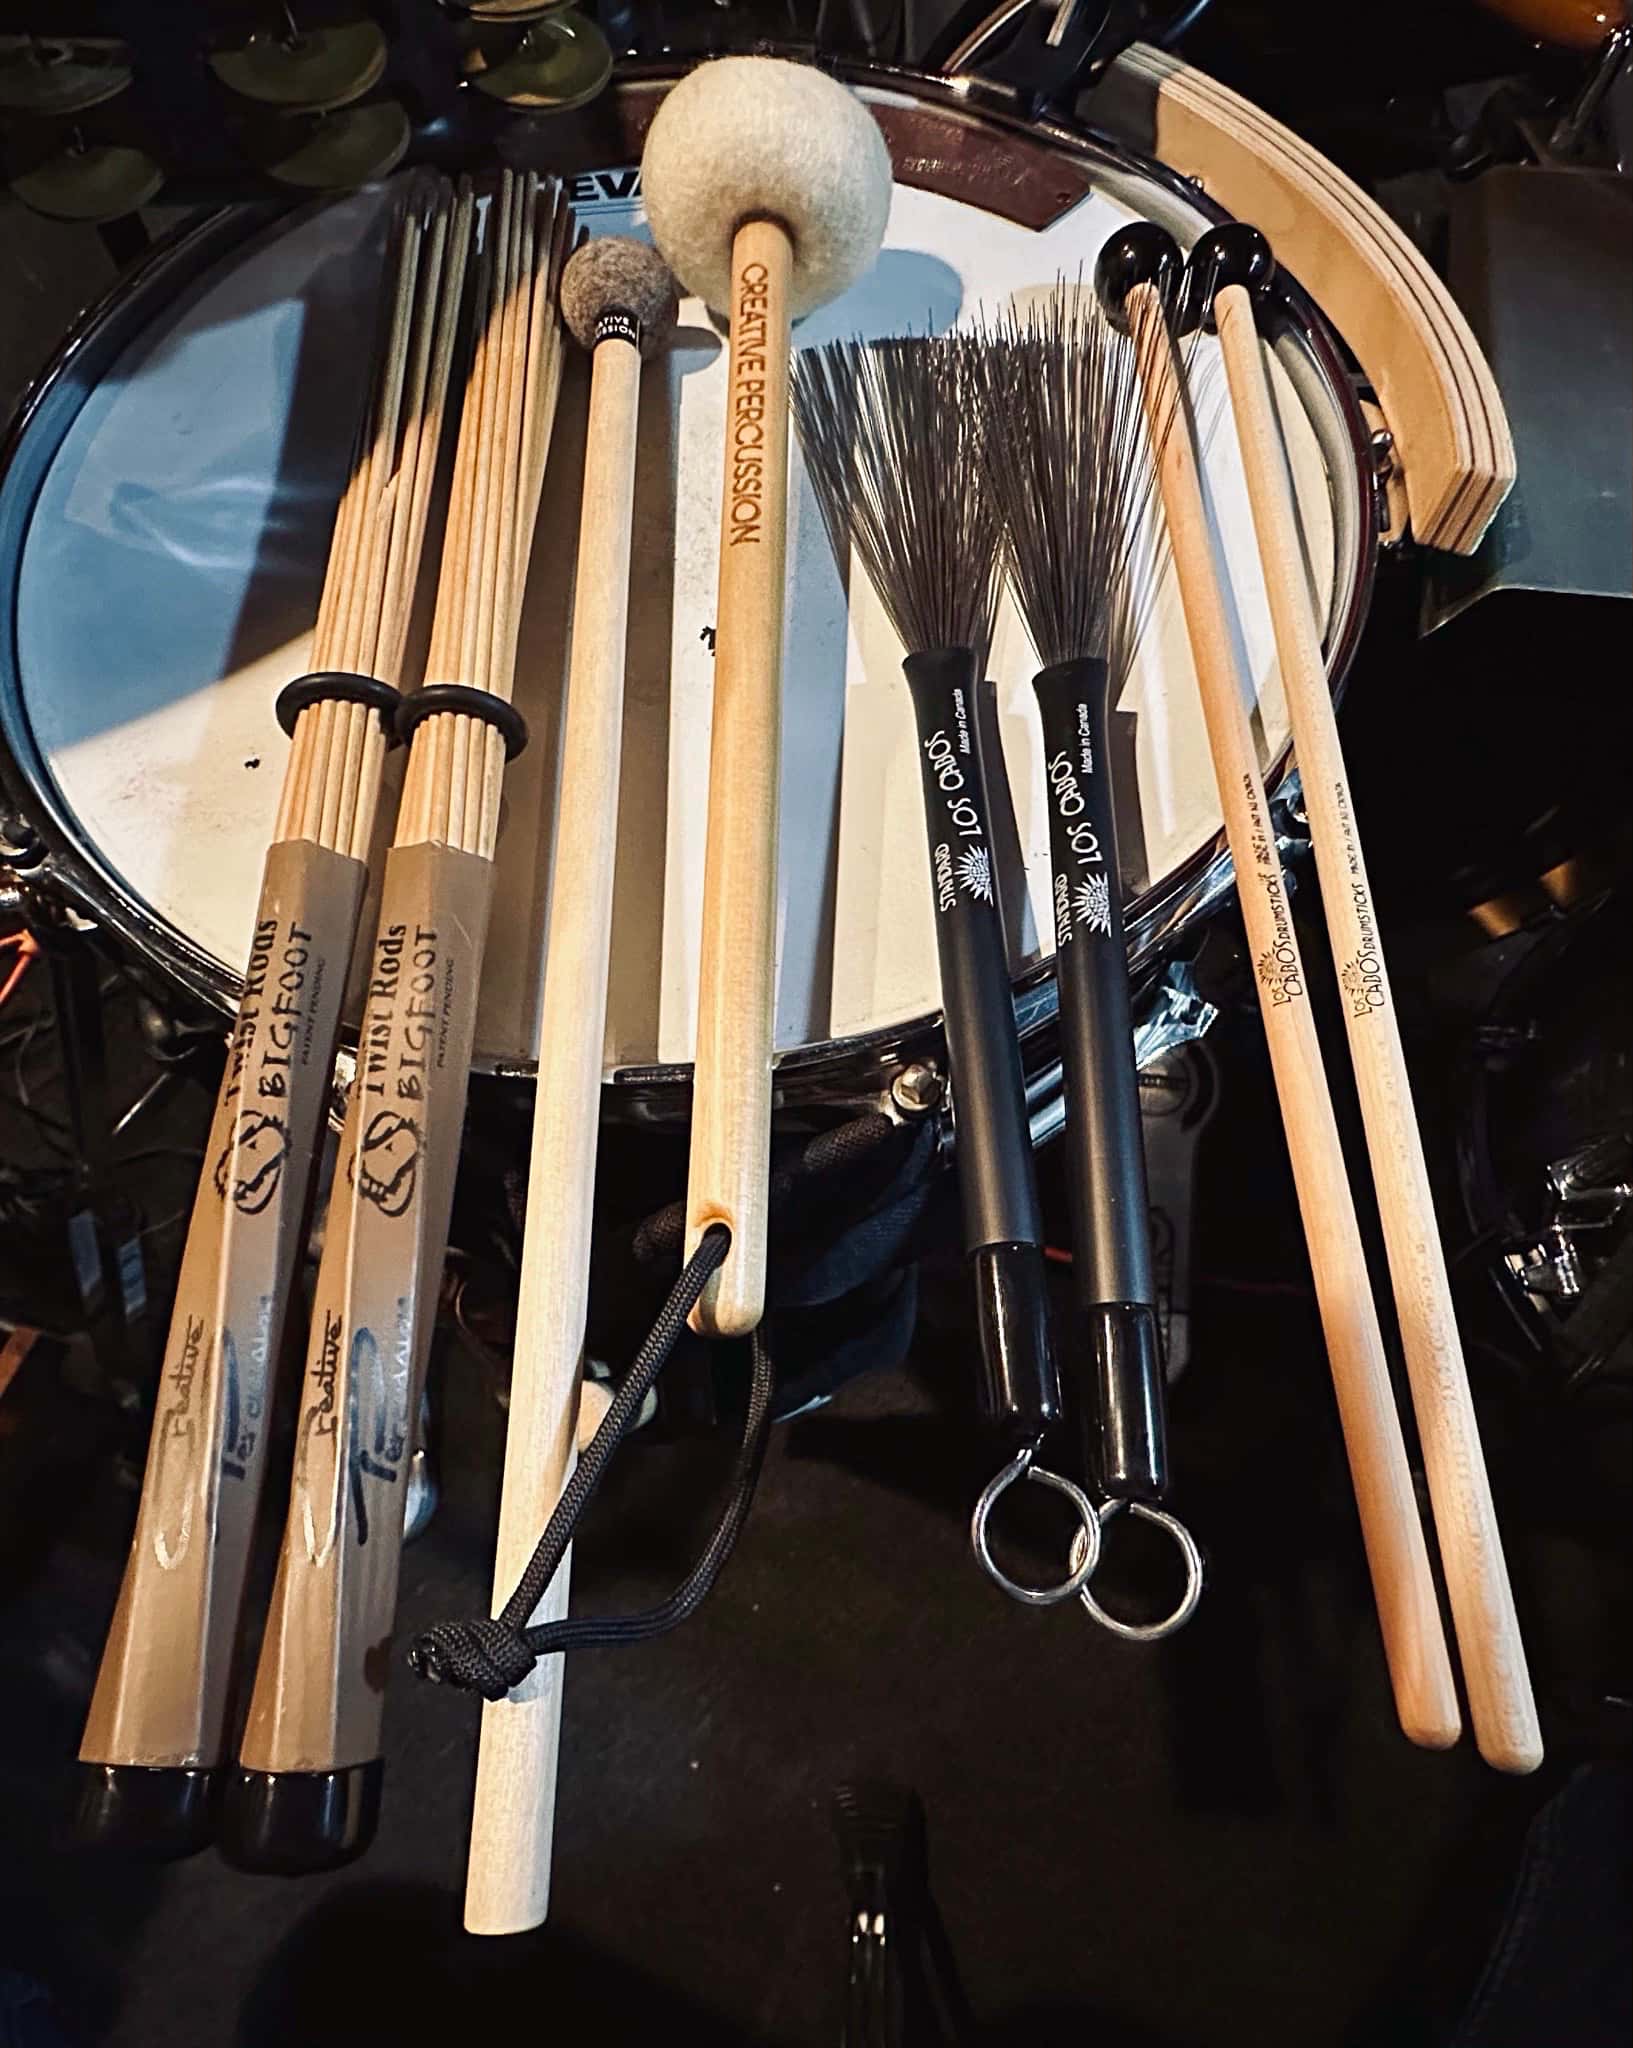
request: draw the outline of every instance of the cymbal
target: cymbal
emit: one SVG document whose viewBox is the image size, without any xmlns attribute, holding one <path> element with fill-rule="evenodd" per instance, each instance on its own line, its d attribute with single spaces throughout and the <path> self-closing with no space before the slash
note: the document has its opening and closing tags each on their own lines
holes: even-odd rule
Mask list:
<svg viewBox="0 0 1633 2048">
<path fill-rule="evenodd" d="M 293 36 L 267 31 L 257 33 L 241 46 L 212 53 L 208 61 L 218 80 L 232 91 L 260 103 L 307 111 L 325 111 L 351 104 L 378 83 L 386 67 L 387 41 L 379 26 L 370 19 L 334 26 L 309 28 Z"/>
<path fill-rule="evenodd" d="M 110 52 L 106 61 L 93 61 L 93 51 L 79 45 L 47 38 L 33 38 L 0 48 L 0 111 L 46 117 L 58 117 L 79 113 L 109 100 L 130 86 L 132 68 Z"/>
<path fill-rule="evenodd" d="M 143 151 L 124 145 L 93 144 L 84 148 L 63 148 L 11 180 L 11 190 L 21 202 L 42 215 L 63 221 L 102 223 L 125 216 L 150 202 L 164 185 L 164 171 Z"/>
<path fill-rule="evenodd" d="M 613 52 L 599 28 L 568 5 L 532 23 L 510 53 L 491 61 L 481 50 L 471 52 L 470 82 L 486 94 L 520 108 L 541 111 L 563 111 L 583 104 L 598 95 L 612 74 Z"/>
<path fill-rule="evenodd" d="M 457 11 L 477 21 L 522 22 L 534 19 L 568 4 L 570 0 L 457 0 Z"/>
<path fill-rule="evenodd" d="M 284 184 L 315 190 L 347 190 L 390 174 L 407 151 L 412 133 L 407 113 L 396 101 L 384 100 L 321 115 L 314 120 L 282 119 L 246 138 L 246 150 L 272 178 Z"/>
</svg>

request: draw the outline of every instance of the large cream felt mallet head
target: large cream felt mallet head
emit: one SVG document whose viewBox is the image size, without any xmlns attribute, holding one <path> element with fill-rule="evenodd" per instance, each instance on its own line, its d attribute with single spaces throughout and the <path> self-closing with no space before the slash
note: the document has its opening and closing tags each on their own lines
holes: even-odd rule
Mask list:
<svg viewBox="0 0 1633 2048">
<path fill-rule="evenodd" d="M 590 352 L 612 330 L 636 340 L 643 358 L 651 358 L 668 346 L 676 324 L 678 304 L 674 277 L 658 252 L 649 245 L 626 237 L 604 236 L 586 241 L 568 261 L 561 279 L 560 302 L 563 318 L 580 345 Z"/>
<path fill-rule="evenodd" d="M 642 162 L 642 192 L 654 241 L 682 285 L 718 311 L 730 302 L 733 238 L 745 220 L 772 219 L 788 231 L 793 248 L 790 314 L 795 319 L 837 296 L 866 271 L 878 251 L 888 217 L 892 182 L 891 164 L 879 128 L 862 103 L 844 86 L 814 67 L 771 58 L 734 56 L 705 63 L 682 79 L 666 97 L 649 130 Z"/>
</svg>

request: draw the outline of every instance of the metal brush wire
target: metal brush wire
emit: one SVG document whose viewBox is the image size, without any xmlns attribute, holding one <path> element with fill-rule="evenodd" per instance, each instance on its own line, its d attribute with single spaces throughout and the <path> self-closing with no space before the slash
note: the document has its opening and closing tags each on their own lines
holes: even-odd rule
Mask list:
<svg viewBox="0 0 1633 2048">
<path fill-rule="evenodd" d="M 795 355 L 792 395 L 796 425 L 834 552 L 843 570 L 853 545 L 898 637 L 910 654 L 961 647 L 984 657 L 990 645 L 1002 577 L 1003 519 L 990 493 L 983 489 L 978 350 L 965 335 L 839 342 Z"/>
<path fill-rule="evenodd" d="M 1145 419 L 1137 342 L 1110 325 L 1091 295 L 1062 284 L 1041 304 L 1001 319 L 972 353 L 987 484 L 1005 522 L 1009 567 L 1017 602 L 1043 665 L 1035 680 L 1047 768 L 1056 964 L 1067 1109 L 1065 1168 L 1072 1209 L 1078 1324 L 1073 1333 L 1086 1461 L 1107 1497 L 1106 1518 L 1124 1505 L 1172 1534 L 1186 1565 L 1186 1595 L 1167 1620 L 1136 1630 L 1103 1613 L 1086 1586 L 1082 1597 L 1092 1616 L 1118 1633 L 1148 1640 L 1183 1625 L 1201 1592 L 1201 1559 L 1187 1531 L 1155 1505 L 1168 1489 L 1166 1394 L 1123 924 L 1110 738 L 1113 713 L 1132 665 L 1165 531 L 1155 522 L 1156 449 Z"/>
<path fill-rule="evenodd" d="M 978 352 L 983 458 L 1005 527 L 1010 579 L 1019 609 L 1044 667 L 1085 658 L 1102 659 L 1119 689 L 1132 666 L 1165 537 L 1155 510 L 1155 463 L 1143 416 L 1134 341 L 1110 326 L 1087 291 L 1062 285 L 1043 304 L 1003 316 L 983 337 L 989 344 Z"/>
<path fill-rule="evenodd" d="M 984 1417 L 1007 1434 L 1014 1451 L 977 1503 L 970 1534 L 979 1562 L 1003 1591 L 1032 1604 L 1050 1604 L 1084 1588 L 1097 1560 L 1101 1522 L 1081 1489 L 1035 1463 L 1042 1436 L 1059 1414 L 1059 1389 L 1050 1338 L 1041 1228 L 1013 1003 L 985 820 L 975 694 L 992 632 L 1001 578 L 1002 519 L 983 472 L 979 340 L 952 336 L 838 343 L 796 354 L 791 382 L 795 422 L 841 573 L 854 548 L 907 654 L 903 665 L 916 713 L 948 1058 L 953 1091 L 964 1240 L 977 1301 Z M 1041 1589 L 1022 1587 L 999 1570 L 986 1540 L 987 1520 L 1001 1492 L 1023 1476 L 1066 1492 L 1081 1518 L 1081 1551 L 1064 1583 Z"/>
</svg>

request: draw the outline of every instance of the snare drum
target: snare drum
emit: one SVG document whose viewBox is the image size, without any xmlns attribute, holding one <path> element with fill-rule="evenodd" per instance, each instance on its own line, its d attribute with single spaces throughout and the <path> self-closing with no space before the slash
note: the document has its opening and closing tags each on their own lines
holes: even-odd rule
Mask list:
<svg viewBox="0 0 1633 2048">
<path fill-rule="evenodd" d="M 287 747 L 272 708 L 281 683 L 302 672 L 360 392 L 386 203 L 373 191 L 284 215 L 217 214 L 165 243 L 81 324 L 23 405 L 0 474 L 0 580 L 10 627 L 0 645 L 0 717 L 11 832 L 41 878 L 194 995 L 228 1011 L 235 1001 Z M 893 638 L 861 576 L 842 586 L 795 446 L 789 516 L 777 1041 L 782 1105 L 875 1101 L 897 1066 L 935 1054 L 938 980 L 911 711 Z M 606 1063 L 609 1108 L 684 1117 L 695 1016 L 707 783 L 725 350 L 719 331 L 698 302 L 685 302 L 675 348 L 646 372 Z M 1187 245 L 1215 216 L 1192 186 L 1113 145 L 1057 126 L 1025 124 L 972 88 L 863 68 L 847 72 L 884 127 L 898 175 L 884 251 L 867 278 L 796 329 L 796 343 L 942 329 L 1082 275 L 1109 233 L 1133 216 L 1157 219 Z M 476 1047 L 480 1067 L 517 1074 L 531 1067 L 580 480 L 585 379 L 579 362 L 564 387 L 528 593 L 515 691 L 533 742 L 508 773 Z M 1230 886 L 1192 658 L 1170 575 L 1154 578 L 1146 636 L 1118 716 L 1120 825 L 1134 966 L 1157 960 Z M 1348 664 L 1368 603 L 1376 535 L 1365 431 L 1333 338 L 1294 286 L 1281 282 L 1272 372 L 1335 680 Z M 1027 885 L 1011 935 L 1019 1017 L 1037 1073 L 1048 1069 L 1053 1000 L 1043 768 L 1024 632 L 1006 610 L 990 664 Z M 1208 480 L 1272 784 L 1285 774 L 1289 730 L 1216 344 L 1200 340 L 1194 374 Z M 636 165 L 644 128 L 673 75 L 631 74 L 583 114 L 516 128 L 536 168 L 571 174 L 580 218 L 594 232 L 643 232 Z"/>
</svg>

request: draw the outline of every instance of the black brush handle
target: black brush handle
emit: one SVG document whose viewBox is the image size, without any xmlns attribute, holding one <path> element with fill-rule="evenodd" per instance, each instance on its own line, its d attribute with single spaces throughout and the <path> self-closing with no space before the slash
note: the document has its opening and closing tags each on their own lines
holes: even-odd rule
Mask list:
<svg viewBox="0 0 1633 2048">
<path fill-rule="evenodd" d="M 1106 664 L 1095 658 L 1046 667 L 1035 678 L 1046 764 L 1060 1033 L 1066 1094 L 1065 1166 L 1074 1227 L 1074 1274 L 1095 1362 L 1094 1460 L 1102 1486 L 1115 1499 L 1156 1499 L 1167 1486 L 1165 1387 L 1150 1240 L 1148 1195 L 1131 1011 L 1108 742 L 1109 706 Z"/>
<path fill-rule="evenodd" d="M 969 650 L 952 649 L 912 655 L 903 663 L 917 719 L 943 1008 L 957 1137 L 964 1238 L 976 1292 L 986 1417 L 1018 1433 L 1037 1434 L 1059 1416 L 1059 1388 L 1050 1344 L 1041 1227 L 1022 1068 L 985 806 L 976 718 L 977 665 Z"/>
</svg>

